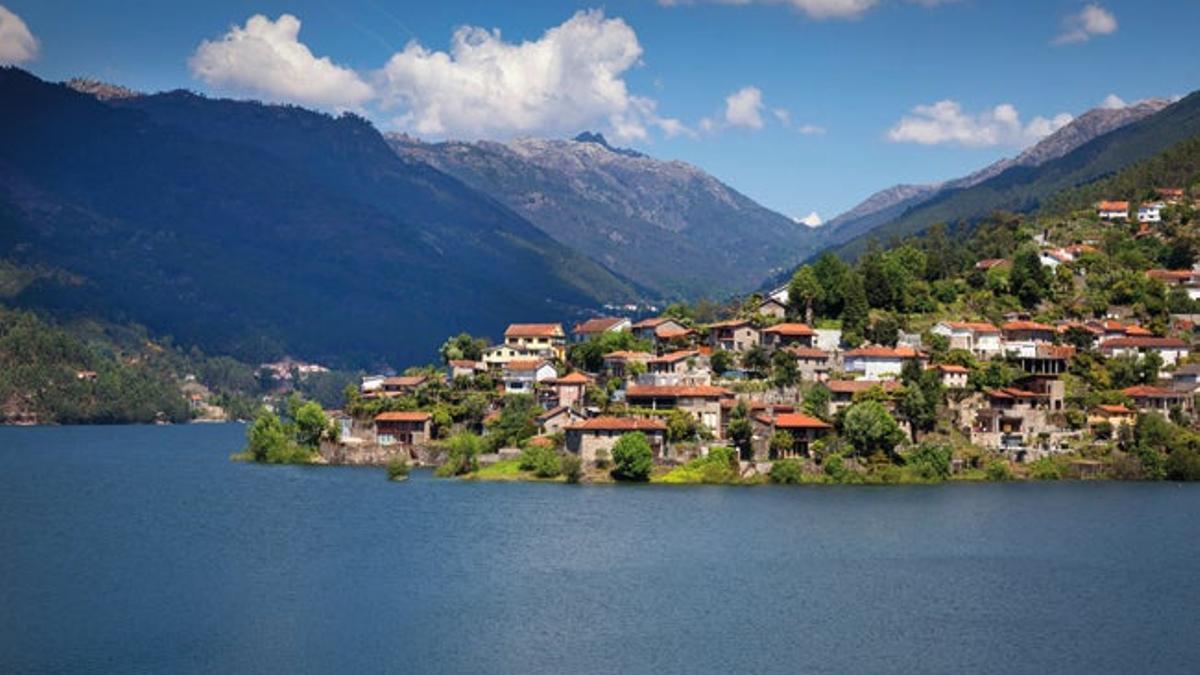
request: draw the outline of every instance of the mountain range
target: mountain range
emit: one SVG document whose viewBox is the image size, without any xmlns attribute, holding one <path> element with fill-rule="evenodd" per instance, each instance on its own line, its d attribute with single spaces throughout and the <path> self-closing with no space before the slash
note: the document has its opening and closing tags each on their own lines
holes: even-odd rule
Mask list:
<svg viewBox="0 0 1200 675">
<path fill-rule="evenodd" d="M 525 139 L 502 143 L 492 141 L 424 143 L 403 135 L 388 135 L 392 147 L 402 156 L 429 164 L 504 203 L 555 239 L 665 298 L 722 297 L 756 288 L 769 274 L 788 269 L 821 248 L 826 234 L 762 206 L 694 166 L 678 161 L 662 161 L 631 150 L 612 147 L 601 134 L 584 133 L 572 140 Z"/>
</svg>

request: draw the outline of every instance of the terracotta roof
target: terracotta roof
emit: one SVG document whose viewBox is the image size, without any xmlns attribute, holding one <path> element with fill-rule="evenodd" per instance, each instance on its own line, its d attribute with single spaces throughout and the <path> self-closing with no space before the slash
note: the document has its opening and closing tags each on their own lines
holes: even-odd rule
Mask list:
<svg viewBox="0 0 1200 675">
<path fill-rule="evenodd" d="M 603 358 L 606 360 L 626 360 L 635 359 L 648 360 L 654 358 L 654 355 L 648 352 L 641 352 L 621 350 L 605 354 Z"/>
<path fill-rule="evenodd" d="M 1129 201 L 1100 201 L 1097 205 L 1097 209 L 1101 211 L 1128 211 L 1129 207 Z"/>
<path fill-rule="evenodd" d="M 663 431 L 667 430 L 667 425 L 659 420 L 627 417 L 602 416 L 590 419 L 567 426 L 567 429 L 580 430 L 609 431 Z"/>
<path fill-rule="evenodd" d="M 1052 332 L 1055 330 L 1053 326 L 1032 321 L 1022 320 L 1006 322 L 1000 327 L 1004 331 L 1043 331 Z"/>
<path fill-rule="evenodd" d="M 455 359 L 449 361 L 449 365 L 456 368 L 474 368 L 477 366 L 477 362 L 471 360 L 463 359 Z"/>
<path fill-rule="evenodd" d="M 1073 345 L 1062 345 L 1038 344 L 1036 351 L 1037 358 L 1056 359 L 1070 359 L 1075 355 L 1076 349 Z"/>
<path fill-rule="evenodd" d="M 996 334 L 1000 333 L 1000 329 L 990 323 L 984 322 L 956 321 L 946 321 L 942 323 L 955 330 L 966 330 L 978 333 Z"/>
<path fill-rule="evenodd" d="M 1166 197 L 1184 197 L 1184 190 L 1181 188 L 1163 188 L 1156 188 L 1156 192 L 1161 196 Z"/>
<path fill-rule="evenodd" d="M 505 337 L 555 337 L 563 335 L 561 324 L 555 323 L 536 323 L 532 324 L 510 324 L 504 333 Z"/>
<path fill-rule="evenodd" d="M 962 374 L 969 373 L 969 369 L 963 366 L 955 364 L 939 364 L 931 368 L 947 373 L 958 373 Z"/>
<path fill-rule="evenodd" d="M 396 376 L 388 377 L 383 380 L 384 387 L 411 387 L 418 386 L 426 381 L 428 377 L 424 375 L 416 375 L 414 376 Z"/>
<path fill-rule="evenodd" d="M 986 259 L 978 261 L 975 265 L 975 269 L 988 270 L 998 266 L 1008 263 L 1007 259 L 1001 258 L 996 259 Z"/>
<path fill-rule="evenodd" d="M 528 446 L 549 447 L 553 447 L 557 444 L 554 439 L 548 436 L 537 436 L 529 438 L 526 442 Z"/>
<path fill-rule="evenodd" d="M 554 381 L 557 384 L 588 384 L 592 379 L 580 372 L 576 371 L 558 378 Z"/>
<path fill-rule="evenodd" d="M 431 419 L 431 413 L 418 411 L 400 411 L 398 412 L 384 412 L 377 415 L 374 419 L 377 422 L 422 422 Z"/>
<path fill-rule="evenodd" d="M 821 429 L 832 428 L 830 425 L 816 418 L 800 413 L 784 413 L 776 416 L 773 420 L 774 425 L 778 428 L 802 428 Z"/>
<path fill-rule="evenodd" d="M 1150 337 L 1154 335 L 1152 331 L 1141 326 L 1135 325 L 1126 326 L 1125 332 L 1127 336 L 1133 336 Z"/>
<path fill-rule="evenodd" d="M 845 353 L 844 358 L 897 358 L 902 359 L 915 358 L 919 355 L 916 350 L 910 347 L 898 347 L 892 348 L 880 346 L 870 346 L 851 350 Z"/>
<path fill-rule="evenodd" d="M 670 340 L 669 339 L 690 335 L 695 333 L 694 330 L 686 328 L 672 328 L 668 326 L 655 328 L 655 334 L 657 338 Z"/>
<path fill-rule="evenodd" d="M 1089 244 L 1072 244 L 1062 248 L 1067 252 L 1077 256 L 1086 253 L 1095 253 L 1099 251 L 1096 247 Z"/>
<path fill-rule="evenodd" d="M 831 357 L 830 353 L 815 347 L 808 347 L 796 346 L 786 348 L 785 351 L 794 354 L 797 358 L 814 359 L 823 359 L 827 360 Z"/>
<path fill-rule="evenodd" d="M 889 380 L 885 381 L 855 380 L 831 380 L 824 383 L 824 386 L 833 393 L 848 393 L 853 394 L 869 390 L 874 387 L 880 387 L 885 391 L 894 391 L 901 388 L 901 383 Z"/>
<path fill-rule="evenodd" d="M 1122 393 L 1131 398 L 1180 398 L 1190 396 L 1190 394 L 1186 392 L 1175 391 L 1155 386 L 1147 385 L 1138 385 L 1121 390 Z"/>
<path fill-rule="evenodd" d="M 732 328 L 750 324 L 752 322 L 748 319 L 732 319 L 728 320 L 720 321 L 706 325 L 706 329 Z"/>
<path fill-rule="evenodd" d="M 1147 277 L 1168 281 L 1180 282 L 1181 281 L 1190 281 L 1194 278 L 1195 274 L 1192 270 L 1151 269 L 1146 272 Z"/>
<path fill-rule="evenodd" d="M 547 363 L 543 360 L 511 360 L 503 365 L 503 369 L 508 371 L 527 370 L 535 370 Z"/>
<path fill-rule="evenodd" d="M 764 333 L 777 334 L 783 336 L 810 336 L 815 335 L 815 331 L 807 325 L 802 323 L 782 323 L 767 328 L 762 331 Z"/>
<path fill-rule="evenodd" d="M 537 421 L 545 421 L 565 412 L 570 412 L 571 409 L 567 406 L 558 406 L 548 410 L 537 417 Z"/>
<path fill-rule="evenodd" d="M 1010 399 L 1016 398 L 1020 399 L 1037 398 L 1041 395 L 1034 392 L 1011 387 L 989 390 L 987 393 L 988 396 L 993 398 Z"/>
<path fill-rule="evenodd" d="M 661 386 L 655 385 L 630 385 L 626 391 L 626 398 L 677 398 L 681 397 L 694 398 L 719 398 L 733 395 L 730 391 L 722 387 L 707 385 L 679 385 L 675 386 L 665 385 Z"/>
<path fill-rule="evenodd" d="M 1100 404 L 1095 407 L 1098 411 L 1111 414 L 1132 414 L 1136 411 L 1134 411 L 1121 404 Z"/>
<path fill-rule="evenodd" d="M 681 350 L 661 355 L 649 360 L 649 363 L 671 363 L 699 356 L 699 352 L 695 350 Z"/>
<path fill-rule="evenodd" d="M 589 319 L 574 326 L 573 332 L 577 334 L 589 334 L 602 333 L 607 331 L 625 320 L 624 318 L 616 317 L 601 317 Z"/>
<path fill-rule="evenodd" d="M 1115 348 L 1150 348 L 1173 349 L 1185 349 L 1189 347 L 1189 343 L 1177 338 L 1136 336 L 1134 337 L 1112 338 L 1101 343 L 1101 350 L 1109 350 Z"/>
<path fill-rule="evenodd" d="M 1060 334 L 1064 334 L 1072 328 L 1079 329 L 1092 334 L 1097 335 L 1103 333 L 1103 330 L 1095 326 L 1077 321 L 1064 321 L 1056 323 L 1056 329 Z"/>
<path fill-rule="evenodd" d="M 641 320 L 632 325 L 633 328 L 655 328 L 664 323 L 675 320 L 665 317 L 655 317 Z"/>
</svg>

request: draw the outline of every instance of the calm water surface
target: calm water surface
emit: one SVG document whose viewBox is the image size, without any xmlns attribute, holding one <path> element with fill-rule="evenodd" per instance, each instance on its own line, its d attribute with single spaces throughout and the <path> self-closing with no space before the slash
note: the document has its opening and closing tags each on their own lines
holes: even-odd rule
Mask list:
<svg viewBox="0 0 1200 675">
<path fill-rule="evenodd" d="M 499 672 L 526 673 L 601 672 L 693 673 L 706 672 L 1197 672 L 1200 655 L 1200 485 L 1080 483 L 874 488 L 587 487 L 438 481 L 419 471 L 407 484 L 389 484 L 380 469 L 257 467 L 227 460 L 242 440 L 242 426 L 0 429 L 0 673 L 28 672 Z"/>
</svg>

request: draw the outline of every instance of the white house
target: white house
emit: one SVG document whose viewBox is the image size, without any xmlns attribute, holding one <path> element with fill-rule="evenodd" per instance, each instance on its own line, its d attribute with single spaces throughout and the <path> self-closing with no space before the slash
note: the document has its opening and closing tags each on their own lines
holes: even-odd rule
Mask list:
<svg viewBox="0 0 1200 675">
<path fill-rule="evenodd" d="M 1138 336 L 1109 339 L 1103 342 L 1100 347 L 1101 351 L 1105 356 L 1112 357 L 1131 355 L 1139 356 L 1150 351 L 1157 352 L 1166 366 L 1172 366 L 1189 355 L 1189 344 L 1183 340 L 1175 338 Z"/>
<path fill-rule="evenodd" d="M 1097 213 L 1099 218 L 1105 220 L 1128 220 L 1129 201 L 1102 201 L 1097 204 Z"/>
<path fill-rule="evenodd" d="M 1153 202 L 1151 203 L 1144 203 L 1139 205 L 1137 216 L 1138 221 L 1142 223 L 1157 223 L 1162 221 L 1161 211 L 1166 205 L 1161 202 Z"/>
<path fill-rule="evenodd" d="M 1069 252 L 1061 248 L 1041 250 L 1039 254 L 1039 259 L 1042 265 L 1049 268 L 1054 269 L 1060 265 L 1069 263 L 1074 261 L 1074 256 Z"/>
<path fill-rule="evenodd" d="M 893 379 L 899 376 L 906 361 L 920 358 L 920 354 L 914 349 L 907 347 L 899 347 L 893 348 L 878 346 L 870 346 L 847 351 L 844 357 L 844 369 L 848 372 L 855 372 L 862 373 L 862 380 L 876 380 Z"/>
<path fill-rule="evenodd" d="M 935 325 L 932 330 L 933 334 L 945 336 L 948 340 L 950 349 L 962 349 L 971 352 L 977 356 L 988 358 L 1000 353 L 1002 349 L 1001 336 L 1001 330 L 992 324 L 984 322 L 967 322 L 943 321 Z"/>
<path fill-rule="evenodd" d="M 842 338 L 842 333 L 841 329 L 819 329 L 814 329 L 815 336 L 813 342 L 815 348 L 828 352 L 833 352 L 838 350 L 840 346 Z"/>
<path fill-rule="evenodd" d="M 537 383 L 557 378 L 557 372 L 551 363 L 540 360 L 512 360 L 503 365 L 503 377 L 506 393 L 531 393 Z"/>
<path fill-rule="evenodd" d="M 969 370 L 965 367 L 953 364 L 942 364 L 929 367 L 938 372 L 943 386 L 949 389 L 964 389 L 968 386 L 969 374 Z"/>
</svg>

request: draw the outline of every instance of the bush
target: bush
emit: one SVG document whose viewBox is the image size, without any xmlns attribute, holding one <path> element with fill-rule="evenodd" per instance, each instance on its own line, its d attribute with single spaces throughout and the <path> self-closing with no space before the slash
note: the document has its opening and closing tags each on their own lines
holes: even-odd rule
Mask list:
<svg viewBox="0 0 1200 675">
<path fill-rule="evenodd" d="M 985 469 L 985 474 L 988 480 L 995 481 L 1007 481 L 1013 479 L 1013 474 L 1008 462 L 1001 459 L 995 459 L 988 463 Z"/>
<path fill-rule="evenodd" d="M 519 464 L 520 470 L 533 472 L 537 476 L 543 478 L 550 478 L 558 475 L 560 471 L 560 463 L 558 453 L 551 447 L 543 445 L 530 445 L 521 454 Z"/>
<path fill-rule="evenodd" d="M 1190 448 L 1179 448 L 1172 452 L 1166 462 L 1166 475 L 1168 479 L 1176 481 L 1195 481 L 1200 480 L 1200 452 Z"/>
<path fill-rule="evenodd" d="M 782 459 L 774 462 L 769 474 L 769 477 L 772 482 L 779 484 L 798 484 L 803 482 L 803 469 L 802 465 L 798 460 L 792 459 Z"/>
<path fill-rule="evenodd" d="M 583 474 L 582 466 L 582 462 L 579 456 L 571 453 L 567 453 L 560 456 L 559 466 L 559 470 L 568 483 L 578 483 Z"/>
<path fill-rule="evenodd" d="M 393 481 L 406 479 L 410 472 L 410 466 L 405 458 L 398 456 L 390 460 L 387 466 L 387 471 L 388 479 Z"/>
<path fill-rule="evenodd" d="M 1047 456 L 1034 461 L 1030 466 L 1030 476 L 1037 480 L 1059 480 L 1063 478 L 1065 473 L 1062 461 L 1055 457 Z"/>
<path fill-rule="evenodd" d="M 840 455 L 834 454 L 826 458 L 823 465 L 823 472 L 830 478 L 837 482 L 843 482 L 848 476 L 848 471 L 845 467 L 843 459 Z"/>
<path fill-rule="evenodd" d="M 952 448 L 945 444 L 925 442 L 919 445 L 905 456 L 905 462 L 918 477 L 927 480 L 946 480 L 950 474 Z"/>
<path fill-rule="evenodd" d="M 447 458 L 435 471 L 435 475 L 441 477 L 450 477 L 478 471 L 478 455 L 482 452 L 484 443 L 481 438 L 471 433 L 463 432 L 450 437 L 445 443 L 447 451 Z"/>
<path fill-rule="evenodd" d="M 622 435 L 615 444 L 612 451 L 612 457 L 615 465 L 612 474 L 615 479 L 627 481 L 647 481 L 653 466 L 653 457 L 652 450 L 644 434 L 640 432 L 633 432 Z"/>
</svg>

